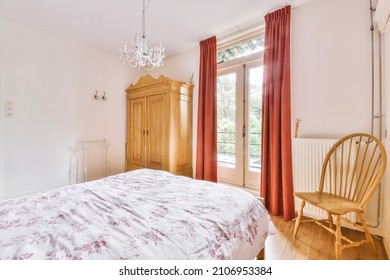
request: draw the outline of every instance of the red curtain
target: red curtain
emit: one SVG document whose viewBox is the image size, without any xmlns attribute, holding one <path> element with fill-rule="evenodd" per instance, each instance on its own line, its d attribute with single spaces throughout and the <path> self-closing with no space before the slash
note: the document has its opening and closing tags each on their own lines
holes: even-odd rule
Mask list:
<svg viewBox="0 0 390 280">
<path fill-rule="evenodd" d="M 262 166 L 261 183 L 261 196 L 265 198 L 265 204 L 267 208 L 272 215 L 283 215 L 285 220 L 292 220 L 295 216 L 293 191 L 292 168 L 291 135 L 290 93 L 291 89 L 290 82 L 290 25 L 291 7 L 290 5 L 265 16 L 265 38 L 264 61 L 263 88 L 262 129 L 262 158 L 261 162 Z"/>
<path fill-rule="evenodd" d="M 200 42 L 200 59 L 199 82 L 198 107 L 197 149 L 196 170 L 196 179 L 206 180 L 216 182 L 217 180 L 217 109 L 216 105 L 217 97 L 217 73 L 216 50 L 216 36 Z"/>
</svg>

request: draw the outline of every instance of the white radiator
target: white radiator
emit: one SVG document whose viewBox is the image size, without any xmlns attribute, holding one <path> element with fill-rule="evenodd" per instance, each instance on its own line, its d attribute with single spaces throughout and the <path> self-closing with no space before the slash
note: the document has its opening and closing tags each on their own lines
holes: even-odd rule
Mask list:
<svg viewBox="0 0 390 280">
<path fill-rule="evenodd" d="M 338 139 L 326 139 L 304 138 L 292 138 L 293 177 L 294 192 L 313 192 L 318 190 L 319 183 L 322 165 L 327 153 Z M 327 218 L 326 213 L 318 208 L 306 203 L 304 210 L 304 215 L 308 217 L 317 218 Z M 299 210 L 301 201 L 295 197 L 295 211 Z M 349 214 L 345 216 L 355 222 L 357 217 L 353 214 Z"/>
</svg>

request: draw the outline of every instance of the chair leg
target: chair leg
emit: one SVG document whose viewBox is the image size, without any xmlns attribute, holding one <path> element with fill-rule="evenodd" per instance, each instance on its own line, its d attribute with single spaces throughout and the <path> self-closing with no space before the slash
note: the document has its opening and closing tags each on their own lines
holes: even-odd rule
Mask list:
<svg viewBox="0 0 390 280">
<path fill-rule="evenodd" d="M 305 201 L 301 201 L 301 206 L 299 211 L 298 214 L 295 224 L 293 236 L 293 237 L 295 240 L 300 224 L 303 213 L 303 209 L 305 205 Z"/>
<path fill-rule="evenodd" d="M 365 233 L 365 235 L 369 245 L 372 252 L 373 253 L 376 255 L 377 253 L 373 239 L 370 233 L 365 221 L 365 217 L 363 213 L 358 213 L 359 219 L 362 224 L 362 227 Z"/>
<path fill-rule="evenodd" d="M 334 229 L 333 217 L 332 216 L 329 212 L 328 215 L 329 227 L 332 229 Z"/>
<path fill-rule="evenodd" d="M 342 241 L 341 226 L 341 222 L 340 215 L 336 215 L 336 230 L 335 235 L 336 239 L 335 244 L 335 256 L 336 260 L 337 260 L 341 259 L 342 253 L 342 244 L 341 239 Z"/>
</svg>

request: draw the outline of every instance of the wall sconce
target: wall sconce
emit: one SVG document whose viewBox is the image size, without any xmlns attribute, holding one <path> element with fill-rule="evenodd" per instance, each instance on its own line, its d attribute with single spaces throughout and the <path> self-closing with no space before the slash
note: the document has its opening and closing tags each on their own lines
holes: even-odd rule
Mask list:
<svg viewBox="0 0 390 280">
<path fill-rule="evenodd" d="M 102 96 L 99 96 L 98 93 L 98 89 L 97 91 L 96 89 L 95 94 L 93 97 L 94 100 L 99 100 L 106 101 L 107 99 L 105 90 Z"/>
</svg>

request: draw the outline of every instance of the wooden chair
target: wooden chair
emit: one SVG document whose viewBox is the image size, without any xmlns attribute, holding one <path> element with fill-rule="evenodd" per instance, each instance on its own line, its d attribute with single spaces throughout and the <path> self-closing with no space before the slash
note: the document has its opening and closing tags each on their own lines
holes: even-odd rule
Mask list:
<svg viewBox="0 0 390 280">
<path fill-rule="evenodd" d="M 356 133 L 344 137 L 337 142 L 329 151 L 323 163 L 319 185 L 319 190 L 316 192 L 297 192 L 293 194 L 302 201 L 295 224 L 293 236 L 295 239 L 301 222 L 314 222 L 335 235 L 335 255 L 336 259 L 340 259 L 342 255 L 342 250 L 347 248 L 356 247 L 368 243 L 373 252 L 376 253 L 374 242 L 365 221 L 365 215 L 367 201 L 377 188 L 380 183 L 385 171 L 387 160 L 386 152 L 384 146 L 378 139 L 371 135 L 363 133 Z M 342 221 L 349 223 L 360 228 L 364 231 L 366 239 L 359 241 L 353 241 L 341 235 L 341 229 Z M 302 220 L 303 210 L 306 202 L 325 211 L 328 215 L 327 219 L 318 220 L 318 219 Z M 344 215 L 349 213 L 356 213 L 359 221 L 356 223 L 345 217 Z M 334 228 L 333 217 L 335 217 L 336 230 Z"/>
</svg>

